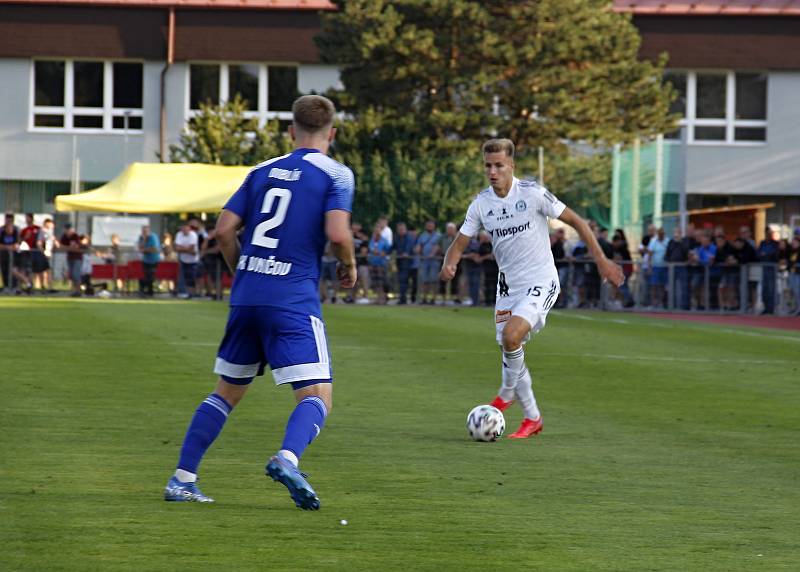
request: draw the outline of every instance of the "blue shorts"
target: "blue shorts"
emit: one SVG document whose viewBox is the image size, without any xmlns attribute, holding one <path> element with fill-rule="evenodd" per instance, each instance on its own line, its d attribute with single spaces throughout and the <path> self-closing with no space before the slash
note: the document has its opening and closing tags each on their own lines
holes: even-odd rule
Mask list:
<svg viewBox="0 0 800 572">
<path fill-rule="evenodd" d="M 653 267 L 648 281 L 650 286 L 666 286 L 668 279 L 668 267 Z"/>
<path fill-rule="evenodd" d="M 321 274 L 320 279 L 321 281 L 328 280 L 335 282 L 338 282 L 337 271 L 336 273 L 337 265 L 337 261 L 331 262 L 322 262 L 321 267 Z"/>
<path fill-rule="evenodd" d="M 250 383 L 254 377 L 263 374 L 265 367 L 269 364 L 276 384 L 290 383 L 304 385 L 310 380 L 330 382 L 332 377 L 324 324 L 321 317 L 267 306 L 231 306 L 224 336 L 217 355 L 214 371 L 232 383 L 245 384 Z"/>
<path fill-rule="evenodd" d="M 442 264 L 441 260 L 435 259 L 423 259 L 421 262 L 421 275 L 420 280 L 424 283 L 438 282 L 438 277 Z"/>
</svg>

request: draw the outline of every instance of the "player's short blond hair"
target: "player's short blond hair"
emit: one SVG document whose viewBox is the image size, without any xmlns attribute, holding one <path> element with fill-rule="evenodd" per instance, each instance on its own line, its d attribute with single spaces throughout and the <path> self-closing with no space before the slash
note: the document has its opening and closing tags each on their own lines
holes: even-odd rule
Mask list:
<svg viewBox="0 0 800 572">
<path fill-rule="evenodd" d="M 482 148 L 482 154 L 502 152 L 513 159 L 515 152 L 515 145 L 510 139 L 504 138 L 496 138 L 494 139 L 490 139 L 483 143 Z"/>
<path fill-rule="evenodd" d="M 308 134 L 314 134 L 329 129 L 333 124 L 335 113 L 335 109 L 334 105 L 328 98 L 318 95 L 307 95 L 299 97 L 292 105 L 293 121 L 294 127 Z"/>
</svg>

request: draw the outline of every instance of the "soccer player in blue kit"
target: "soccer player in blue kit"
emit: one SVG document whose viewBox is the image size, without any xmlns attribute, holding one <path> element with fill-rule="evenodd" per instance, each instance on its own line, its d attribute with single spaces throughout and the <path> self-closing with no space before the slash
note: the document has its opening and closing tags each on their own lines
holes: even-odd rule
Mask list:
<svg viewBox="0 0 800 572">
<path fill-rule="evenodd" d="M 291 384 L 298 403 L 288 420 L 282 447 L 266 464 L 266 475 L 285 485 L 298 508 L 317 511 L 321 505 L 316 493 L 298 468 L 299 458 L 319 433 L 332 406 L 332 374 L 318 291 L 321 257 L 327 240 L 338 260 L 337 274 L 342 288 L 352 288 L 357 277 L 350 220 L 355 180 L 350 169 L 325 155 L 335 135 L 334 120 L 335 110 L 331 101 L 315 94 L 298 98 L 293 105 L 293 122 L 289 130 L 296 147 L 292 153 L 265 161 L 251 171 L 237 192 L 227 202 L 216 226 L 216 237 L 226 261 L 235 273 L 226 328 L 213 371 L 220 376 L 214 391 L 199 405 L 187 431 L 176 470 L 163 492 L 166 501 L 214 502 L 197 488 L 197 470 L 203 456 L 220 432 L 230 413 L 243 397 L 254 377 L 261 375 L 268 364 L 276 384 Z"/>
</svg>

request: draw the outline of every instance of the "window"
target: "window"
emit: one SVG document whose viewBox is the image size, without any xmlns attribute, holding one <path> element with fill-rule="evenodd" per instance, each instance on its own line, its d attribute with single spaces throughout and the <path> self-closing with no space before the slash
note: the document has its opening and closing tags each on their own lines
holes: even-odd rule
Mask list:
<svg viewBox="0 0 800 572">
<path fill-rule="evenodd" d="M 297 67 L 280 67 L 276 66 L 269 69 L 269 76 L 268 105 L 270 110 L 279 111 L 290 111 L 294 100 L 298 97 L 297 82 Z"/>
<path fill-rule="evenodd" d="M 219 84 L 220 66 L 216 65 L 198 65 L 192 64 L 190 68 L 191 83 L 190 84 L 190 101 L 191 109 L 200 109 L 200 103 L 216 103 L 219 99 Z"/>
<path fill-rule="evenodd" d="M 767 140 L 767 75 L 762 73 L 712 72 L 688 72 L 670 71 L 665 73 L 665 82 L 669 82 L 679 97 L 672 103 L 671 111 L 683 115 L 679 129 L 665 136 L 670 139 L 680 139 L 683 132 L 687 143 L 723 143 L 727 144 L 744 143 L 761 143 Z"/>
<path fill-rule="evenodd" d="M 247 109 L 251 111 L 257 111 L 259 102 L 259 66 L 253 65 L 229 65 L 228 70 L 229 78 L 228 82 L 230 94 L 239 94 L 244 101 Z"/>
<path fill-rule="evenodd" d="M 142 63 L 74 60 L 38 60 L 33 62 L 33 85 L 32 128 L 38 131 L 67 130 L 97 132 L 136 132 L 142 130 L 143 110 L 143 67 Z"/>
<path fill-rule="evenodd" d="M 201 103 L 209 103 L 217 104 L 232 99 L 238 94 L 245 101 L 246 109 L 245 116 L 258 118 L 262 122 L 270 119 L 291 120 L 291 105 L 299 94 L 298 87 L 298 67 L 288 65 L 268 65 L 244 63 L 232 63 L 212 64 L 194 63 L 189 65 L 188 84 L 188 105 L 187 114 L 190 119 L 200 108 Z"/>
</svg>

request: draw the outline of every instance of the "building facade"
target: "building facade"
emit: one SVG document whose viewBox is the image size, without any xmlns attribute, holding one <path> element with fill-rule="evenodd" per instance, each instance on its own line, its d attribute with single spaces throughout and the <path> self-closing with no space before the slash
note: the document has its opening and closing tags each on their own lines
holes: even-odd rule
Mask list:
<svg viewBox="0 0 800 572">
<path fill-rule="evenodd" d="M 644 0 L 631 1 L 614 0 L 616 11 L 629 12 L 642 37 L 640 56 L 653 60 L 663 53 L 668 53 L 667 77 L 679 94 L 672 109 L 683 117 L 679 130 L 666 136 L 671 145 L 679 146 L 680 160 L 672 163 L 671 168 L 677 170 L 670 178 L 685 186 L 689 209 L 731 206 L 752 203 L 774 202 L 775 206 L 767 212 L 767 222 L 800 227 L 800 1 L 786 0 L 744 3 L 725 0 L 685 3 Z"/>
<path fill-rule="evenodd" d="M 248 102 L 252 117 L 288 119 L 290 103 L 298 93 L 322 92 L 339 83 L 337 67 L 322 64 L 313 40 L 320 27 L 319 11 L 335 9 L 327 0 L 77 0 L 0 0 L 0 208 L 9 211 L 51 211 L 53 196 L 69 192 L 72 179 L 79 179 L 84 189 L 112 179 L 131 161 L 158 161 L 176 141 L 201 101 L 221 102 L 239 92 Z M 630 13 L 642 36 L 641 56 L 647 59 L 669 54 L 668 77 L 680 95 L 673 108 L 683 116 L 680 130 L 666 136 L 680 151 L 681 160 L 672 162 L 670 168 L 678 171 L 668 178 L 686 188 L 689 209 L 774 201 L 767 220 L 800 227 L 800 0 L 768 0 L 749 4 L 724 0 L 683 4 L 651 0 L 614 0 L 614 10 Z"/>
<path fill-rule="evenodd" d="M 70 192 L 72 179 L 79 179 L 84 190 L 114 178 L 131 161 L 153 162 L 168 156 L 169 144 L 174 144 L 201 102 L 221 102 L 239 92 L 247 102 L 248 114 L 261 120 L 290 118 L 291 101 L 300 93 L 323 92 L 339 83 L 337 68 L 320 64 L 313 38 L 319 31 L 319 11 L 333 7 L 326 1 L 245 0 L 241 2 L 189 0 L 178 4 L 159 0 L 0 2 L 0 208 L 7 211 L 52 212 L 54 196 Z"/>
</svg>

